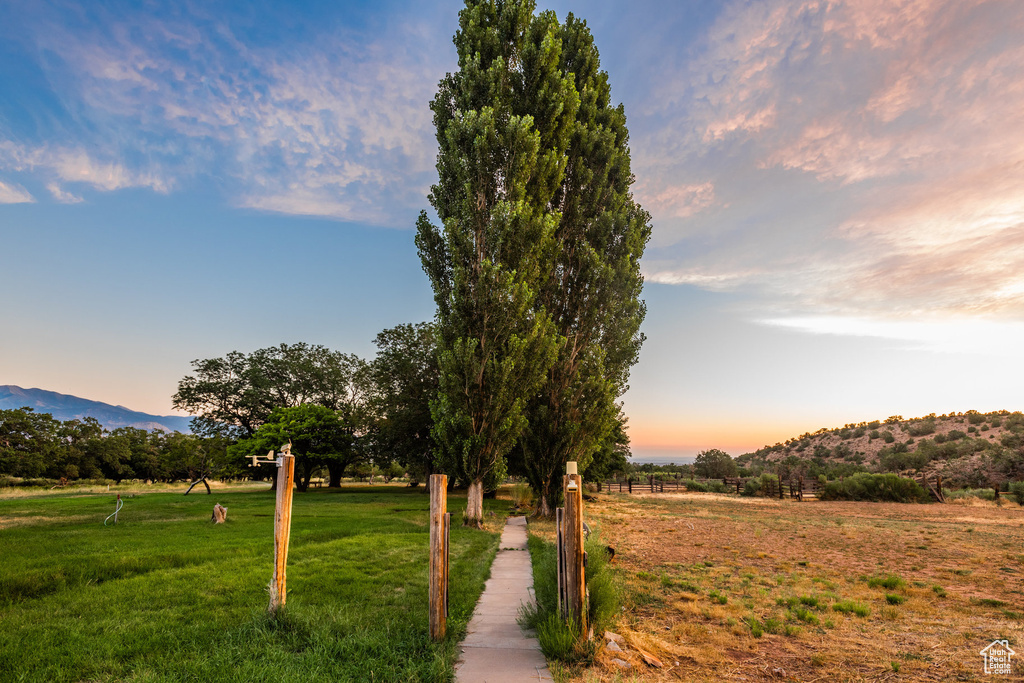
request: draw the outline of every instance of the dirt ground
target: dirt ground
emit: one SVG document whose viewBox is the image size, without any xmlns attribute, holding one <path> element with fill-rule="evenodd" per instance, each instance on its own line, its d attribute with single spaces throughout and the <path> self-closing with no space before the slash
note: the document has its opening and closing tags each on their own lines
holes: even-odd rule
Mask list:
<svg viewBox="0 0 1024 683">
<path fill-rule="evenodd" d="M 623 615 L 616 629 L 626 640 L 626 654 L 600 651 L 597 665 L 587 670 L 561 670 L 558 675 L 565 681 L 762 681 L 767 680 L 858 681 L 1024 680 L 1024 509 L 1014 503 L 902 504 L 773 500 L 713 494 L 600 494 L 584 508 L 587 521 L 616 552 L 614 564 L 623 586 Z M 1016 652 L 1010 676 L 985 675 L 980 651 L 996 639 L 1006 639 Z M 652 653 L 665 664 L 661 669 L 645 665 L 636 648 Z M 611 661 L 616 656 L 632 666 L 626 670 Z"/>
</svg>

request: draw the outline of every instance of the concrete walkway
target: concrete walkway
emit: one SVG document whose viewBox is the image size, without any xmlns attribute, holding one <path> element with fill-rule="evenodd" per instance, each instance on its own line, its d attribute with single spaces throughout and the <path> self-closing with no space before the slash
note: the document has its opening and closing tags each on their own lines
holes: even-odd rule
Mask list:
<svg viewBox="0 0 1024 683">
<path fill-rule="evenodd" d="M 461 644 L 461 657 L 455 671 L 457 683 L 521 683 L 527 681 L 553 681 L 537 639 L 532 631 L 524 632 L 516 622 L 520 605 L 534 601 L 531 561 L 527 545 L 526 520 L 522 517 L 513 517 L 508 519 L 502 534 L 498 553 L 492 566 L 491 573 L 468 627 L 467 637 Z"/>
</svg>

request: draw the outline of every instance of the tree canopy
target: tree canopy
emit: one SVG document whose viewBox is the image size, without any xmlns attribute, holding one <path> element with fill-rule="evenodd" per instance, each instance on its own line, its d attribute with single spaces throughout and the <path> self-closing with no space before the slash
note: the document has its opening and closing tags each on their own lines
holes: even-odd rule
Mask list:
<svg viewBox="0 0 1024 683">
<path fill-rule="evenodd" d="M 694 462 L 694 472 L 696 476 L 713 479 L 737 476 L 738 468 L 734 459 L 727 453 L 718 449 L 708 449 L 698 453 Z"/>
<path fill-rule="evenodd" d="M 182 378 L 173 397 L 173 406 L 195 416 L 192 421 L 192 432 L 203 435 L 225 434 L 235 437 L 252 436 L 276 408 L 289 407 L 310 403 L 348 412 L 353 420 L 357 419 L 358 407 L 365 390 L 365 362 L 354 355 L 333 351 L 327 347 L 302 343 L 282 345 L 257 350 L 248 354 L 232 351 L 224 357 L 192 361 L 194 374 Z"/>
<path fill-rule="evenodd" d="M 253 436 L 242 439 L 229 450 L 235 456 L 262 455 L 272 450 L 278 452 L 287 442 L 292 442 L 292 452 L 296 459 L 296 487 L 302 492 L 308 488 L 313 469 L 317 466 L 333 462 L 343 470 L 355 460 L 356 453 L 352 431 L 341 419 L 338 411 L 319 405 L 306 403 L 301 405 L 275 409 Z"/>
<path fill-rule="evenodd" d="M 378 334 L 375 341 L 379 353 L 369 365 L 373 383 L 372 410 L 376 419 L 374 446 L 377 459 L 389 474 L 393 474 L 392 460 L 396 460 L 415 476 L 426 478 L 442 467 L 435 454 L 435 443 L 431 434 L 434 425 L 429 402 L 437 396 L 439 383 L 435 329 L 433 324 L 421 323 L 416 325 L 406 324 L 387 329 Z"/>
</svg>

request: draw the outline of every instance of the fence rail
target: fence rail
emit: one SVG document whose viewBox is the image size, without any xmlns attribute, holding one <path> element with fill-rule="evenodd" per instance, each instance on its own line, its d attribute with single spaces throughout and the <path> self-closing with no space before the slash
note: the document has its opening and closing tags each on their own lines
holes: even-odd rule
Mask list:
<svg viewBox="0 0 1024 683">
<path fill-rule="evenodd" d="M 644 477 L 633 477 L 625 479 L 614 479 L 603 482 L 603 488 L 610 492 L 635 493 L 658 493 L 688 491 L 688 482 L 706 485 L 720 482 L 729 493 L 741 493 L 748 481 L 757 478 L 728 477 L 717 479 L 698 478 L 689 479 L 678 476 L 674 478 L 661 478 L 650 475 Z M 763 496 L 782 499 L 788 497 L 795 500 L 802 500 L 818 497 L 821 489 L 820 482 L 816 479 L 797 477 L 786 481 L 768 480 L 763 482 L 759 494 Z"/>
</svg>

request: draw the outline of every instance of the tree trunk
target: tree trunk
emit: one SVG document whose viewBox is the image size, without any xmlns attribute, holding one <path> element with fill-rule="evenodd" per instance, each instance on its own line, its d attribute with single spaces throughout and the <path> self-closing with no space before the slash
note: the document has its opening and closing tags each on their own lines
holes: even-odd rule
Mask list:
<svg viewBox="0 0 1024 683">
<path fill-rule="evenodd" d="M 313 466 L 309 458 L 303 458 L 301 465 L 301 475 L 295 479 L 296 489 L 300 492 L 306 492 L 308 488 L 312 472 Z"/>
<path fill-rule="evenodd" d="M 548 496 L 546 494 L 539 496 L 539 506 L 537 514 L 542 518 L 548 518 L 552 516 L 553 510 L 549 502 Z"/>
<path fill-rule="evenodd" d="M 464 525 L 478 528 L 482 528 L 483 515 L 482 511 L 483 503 L 483 483 L 482 479 L 476 479 L 471 482 L 468 491 L 467 505 Z"/>
<path fill-rule="evenodd" d="M 328 461 L 327 466 L 329 474 L 329 488 L 340 488 L 341 484 L 341 480 L 347 463 L 332 461 Z"/>
</svg>

